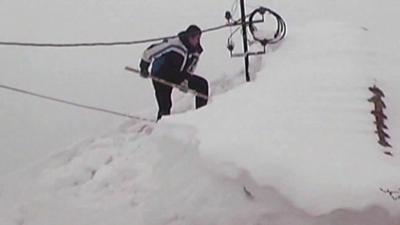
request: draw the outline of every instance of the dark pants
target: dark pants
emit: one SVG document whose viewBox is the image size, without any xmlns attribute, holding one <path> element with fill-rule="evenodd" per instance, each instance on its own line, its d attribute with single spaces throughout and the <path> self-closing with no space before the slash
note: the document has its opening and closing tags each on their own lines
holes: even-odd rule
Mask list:
<svg viewBox="0 0 400 225">
<path fill-rule="evenodd" d="M 164 115 L 169 115 L 172 105 L 171 94 L 172 96 L 172 87 L 153 81 L 153 85 L 155 90 L 155 94 L 157 101 L 159 109 L 157 119 L 158 120 Z M 207 80 L 201 77 L 196 75 L 192 75 L 188 80 L 188 87 L 204 95 L 208 96 L 208 84 Z M 207 99 L 202 98 L 196 96 L 195 103 L 196 101 L 196 108 L 199 108 L 207 104 Z"/>
</svg>

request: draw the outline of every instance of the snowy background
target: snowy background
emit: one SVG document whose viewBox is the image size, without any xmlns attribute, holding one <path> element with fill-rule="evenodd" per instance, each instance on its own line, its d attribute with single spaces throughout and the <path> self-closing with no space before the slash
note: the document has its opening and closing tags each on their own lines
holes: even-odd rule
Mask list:
<svg viewBox="0 0 400 225">
<path fill-rule="evenodd" d="M 399 75 L 400 35 L 396 25 L 400 5 L 399 1 L 347 0 L 334 1 L 316 0 L 291 1 L 285 0 L 275 1 L 247 0 L 247 11 L 263 6 L 273 9 L 285 19 L 288 26 L 288 36 L 281 44 L 270 47 L 267 55 L 251 58 L 252 82 L 245 84 L 242 59 L 231 59 L 225 47 L 229 29 L 203 35 L 202 43 L 205 50 L 196 72 L 210 80 L 212 99 L 207 107 L 193 112 L 192 96 L 174 92 L 174 112 L 179 113 L 156 124 L 123 118 L 73 107 L 0 89 L 0 146 L 0 225 L 107 225 L 111 224 L 164 225 L 208 224 L 213 225 L 299 225 L 400 225 L 400 201 L 394 201 L 379 188 L 397 190 L 400 186 L 400 163 L 398 147 L 400 143 Z M 203 28 L 224 24 L 224 12 L 236 8 L 232 0 L 117 1 L 97 0 L 78 1 L 46 0 L 29 1 L 17 0 L 1 0 L 0 5 L 0 41 L 59 43 L 128 41 L 172 35 L 194 23 Z M 137 66 L 145 45 L 130 46 L 87 48 L 39 48 L 0 46 L 0 84 L 12 86 L 71 101 L 105 108 L 147 118 L 155 118 L 156 108 L 151 83 L 123 70 L 126 65 Z M 386 112 L 393 157 L 383 154 L 384 149 L 378 145 L 372 114 L 373 105 L 366 100 L 373 95 L 367 87 L 377 84 L 385 93 Z M 268 19 L 263 28 L 267 30 L 274 24 Z"/>
</svg>

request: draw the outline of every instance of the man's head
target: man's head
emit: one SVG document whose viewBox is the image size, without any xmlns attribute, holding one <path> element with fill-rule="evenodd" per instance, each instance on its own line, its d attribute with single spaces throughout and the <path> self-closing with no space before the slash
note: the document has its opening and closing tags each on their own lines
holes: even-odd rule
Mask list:
<svg viewBox="0 0 400 225">
<path fill-rule="evenodd" d="M 202 32 L 200 28 L 198 26 L 194 25 L 190 25 L 186 30 L 185 32 L 187 36 L 189 43 L 194 47 L 198 46 L 200 44 L 200 40 Z"/>
</svg>

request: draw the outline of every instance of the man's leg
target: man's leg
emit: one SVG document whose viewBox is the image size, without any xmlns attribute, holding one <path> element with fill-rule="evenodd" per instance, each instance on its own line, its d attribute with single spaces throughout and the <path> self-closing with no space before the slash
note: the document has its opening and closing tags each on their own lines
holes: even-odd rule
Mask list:
<svg viewBox="0 0 400 225">
<path fill-rule="evenodd" d="M 209 89 L 207 80 L 201 77 L 196 75 L 192 75 L 188 80 L 188 87 L 198 92 L 207 96 L 208 96 L 208 93 Z M 196 97 L 196 108 L 199 108 L 207 104 L 207 99 L 202 98 L 200 97 Z"/>
<path fill-rule="evenodd" d="M 166 85 L 158 83 L 154 81 L 153 80 L 153 85 L 155 90 L 155 94 L 159 109 L 157 117 L 157 120 L 162 119 L 160 118 L 164 115 L 169 115 L 172 105 L 171 95 L 172 93 L 172 88 Z"/>
</svg>

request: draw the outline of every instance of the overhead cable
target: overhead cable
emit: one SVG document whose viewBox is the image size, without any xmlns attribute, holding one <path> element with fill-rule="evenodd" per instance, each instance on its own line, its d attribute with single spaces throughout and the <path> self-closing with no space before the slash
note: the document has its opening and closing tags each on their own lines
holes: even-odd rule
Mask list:
<svg viewBox="0 0 400 225">
<path fill-rule="evenodd" d="M 0 88 L 5 89 L 12 91 L 17 92 L 28 95 L 57 102 L 74 106 L 87 109 L 101 112 L 111 114 L 122 117 L 144 121 L 151 122 L 157 122 L 154 120 L 145 118 L 137 116 L 127 114 L 114 111 L 102 108 L 87 105 L 76 103 L 69 101 L 52 97 L 47 96 L 29 91 L 24 90 L 17 88 L 0 84 Z"/>
</svg>

